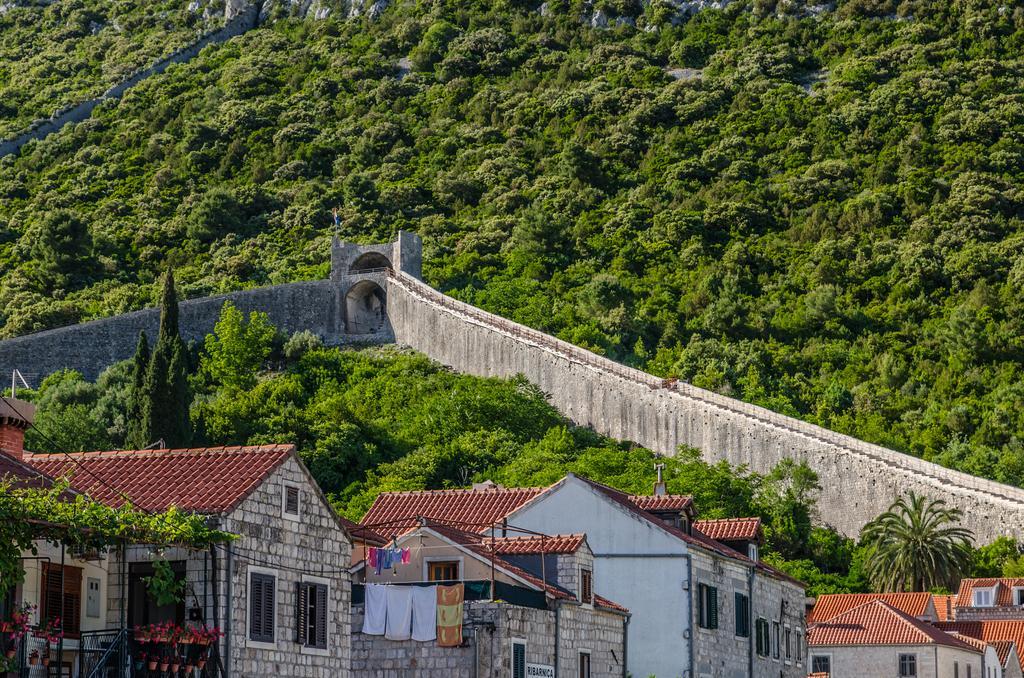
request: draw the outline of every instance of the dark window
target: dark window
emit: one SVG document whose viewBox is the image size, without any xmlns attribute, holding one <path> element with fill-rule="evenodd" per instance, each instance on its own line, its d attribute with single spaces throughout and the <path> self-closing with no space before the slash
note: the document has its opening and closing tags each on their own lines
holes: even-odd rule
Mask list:
<svg viewBox="0 0 1024 678">
<path fill-rule="evenodd" d="M 780 623 L 776 621 L 772 621 L 772 657 L 775 659 L 779 659 L 780 655 L 780 646 L 781 642 L 780 627 Z"/>
<path fill-rule="evenodd" d="M 299 515 L 299 489 L 294 486 L 285 486 L 285 513 L 291 515 Z"/>
<path fill-rule="evenodd" d="M 914 678 L 917 676 L 916 655 L 912 654 L 899 654 L 899 678 Z M 954 663 L 954 676 L 958 676 L 958 664 Z"/>
<path fill-rule="evenodd" d="M 579 678 L 590 678 L 591 674 L 591 658 L 589 653 L 579 653 Z"/>
<path fill-rule="evenodd" d="M 828 656 L 817 655 L 812 657 L 811 664 L 811 673 L 820 673 L 831 674 L 830 659 L 832 659 Z"/>
<path fill-rule="evenodd" d="M 736 636 L 743 637 L 749 637 L 750 633 L 750 611 L 749 598 L 745 595 L 737 592 L 735 595 L 735 622 Z"/>
<path fill-rule="evenodd" d="M 788 627 L 786 627 L 784 632 L 785 642 L 785 657 L 787 661 L 791 659 L 792 653 L 791 642 L 791 629 Z"/>
<path fill-rule="evenodd" d="M 592 580 L 592 571 L 585 569 L 581 569 L 581 601 L 584 603 L 593 603 Z"/>
<path fill-rule="evenodd" d="M 512 643 L 512 678 L 525 678 L 526 671 L 525 666 L 525 644 L 516 642 Z"/>
<path fill-rule="evenodd" d="M 275 595 L 276 577 L 259 573 L 250 573 L 249 615 L 249 637 L 252 641 L 263 642 L 274 642 Z"/>
<path fill-rule="evenodd" d="M 796 635 L 796 655 L 797 661 L 802 661 L 803 657 L 803 650 L 802 645 L 803 639 L 802 634 L 799 630 Z"/>
<path fill-rule="evenodd" d="M 1015 589 L 1015 597 L 1016 605 L 1020 606 L 1024 606 L 1024 588 Z"/>
<path fill-rule="evenodd" d="M 428 568 L 428 581 L 457 581 L 459 578 L 459 563 L 456 561 L 442 561 L 440 562 L 430 562 Z"/>
<path fill-rule="evenodd" d="M 757 654 L 762 657 L 766 657 L 770 654 L 769 641 L 769 626 L 767 620 L 762 618 L 758 618 L 755 625 L 756 637 L 756 646 Z"/>
<path fill-rule="evenodd" d="M 41 585 L 40 619 L 44 625 L 59 618 L 65 635 L 74 638 L 79 637 L 80 631 L 82 575 L 82 568 L 67 566 L 62 567 L 58 564 L 45 563 Z"/>
<path fill-rule="evenodd" d="M 698 584 L 698 614 L 699 624 L 702 628 L 711 629 L 718 629 L 718 615 L 717 588 L 710 585 Z"/>
<path fill-rule="evenodd" d="M 327 649 L 327 622 L 328 588 L 325 584 L 299 583 L 297 598 L 297 642 L 302 645 L 314 648 Z"/>
</svg>

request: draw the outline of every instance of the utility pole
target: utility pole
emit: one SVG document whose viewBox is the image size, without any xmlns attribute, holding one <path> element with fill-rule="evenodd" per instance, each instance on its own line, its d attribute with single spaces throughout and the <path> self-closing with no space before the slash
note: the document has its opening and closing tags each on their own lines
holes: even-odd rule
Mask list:
<svg viewBox="0 0 1024 678">
<path fill-rule="evenodd" d="M 20 381 L 24 388 L 28 389 L 31 388 L 20 371 L 17 369 L 12 370 L 11 391 L 11 397 L 12 399 L 16 398 L 16 394 L 17 382 Z"/>
</svg>

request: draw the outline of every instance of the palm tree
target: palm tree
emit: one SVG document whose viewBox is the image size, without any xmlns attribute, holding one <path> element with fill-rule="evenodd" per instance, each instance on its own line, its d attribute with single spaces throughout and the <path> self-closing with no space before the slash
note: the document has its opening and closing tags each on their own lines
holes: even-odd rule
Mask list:
<svg viewBox="0 0 1024 678">
<path fill-rule="evenodd" d="M 870 548 L 864 569 L 876 590 L 891 591 L 926 591 L 941 586 L 952 586 L 969 567 L 973 534 L 970 530 L 959 525 L 962 512 L 955 508 L 948 508 L 943 500 L 931 500 L 911 492 L 908 497 L 900 498 L 885 512 L 865 526 L 861 534 L 862 542 Z"/>
</svg>

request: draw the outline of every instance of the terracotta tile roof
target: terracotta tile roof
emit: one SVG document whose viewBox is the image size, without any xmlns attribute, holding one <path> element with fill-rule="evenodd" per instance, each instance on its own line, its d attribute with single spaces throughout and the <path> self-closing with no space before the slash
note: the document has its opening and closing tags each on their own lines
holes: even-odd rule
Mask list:
<svg viewBox="0 0 1024 678">
<path fill-rule="evenodd" d="M 545 553 L 550 554 L 568 554 L 577 552 L 585 541 L 585 534 L 571 534 L 567 535 L 535 536 L 524 536 L 496 538 L 494 544 L 496 553 L 504 555 L 520 555 Z M 486 543 L 489 549 L 490 540 L 486 539 Z"/>
<path fill-rule="evenodd" d="M 956 596 L 955 607 L 973 607 L 972 595 L 975 588 L 987 588 L 996 587 L 995 606 L 1000 607 L 1014 606 L 1013 595 L 1013 587 L 1024 587 L 1024 578 L 978 578 L 961 580 L 959 590 Z"/>
<path fill-rule="evenodd" d="M 387 541 L 385 538 L 368 528 L 343 517 L 339 516 L 339 520 L 352 538 L 354 542 L 364 543 L 371 546 L 383 546 Z"/>
<path fill-rule="evenodd" d="M 825 594 L 818 597 L 807 619 L 808 624 L 818 623 L 830 620 L 841 614 L 870 602 L 877 601 L 882 601 L 908 615 L 918 618 L 924 617 L 928 611 L 931 600 L 931 593 L 869 593 L 867 594 Z"/>
<path fill-rule="evenodd" d="M 642 510 L 651 512 L 668 511 L 681 511 L 692 506 L 693 500 L 691 496 L 687 495 L 630 495 L 629 498 L 632 503 Z"/>
<path fill-rule="evenodd" d="M 998 640 L 996 641 L 988 641 L 996 650 L 1000 665 L 1005 668 L 1011 652 L 1015 646 L 1014 641 L 1008 640 Z"/>
<path fill-rule="evenodd" d="M 807 637 L 809 646 L 904 645 L 942 645 L 977 652 L 975 648 L 928 623 L 919 620 L 880 600 L 874 600 L 849 610 L 827 621 L 816 623 L 808 627 Z"/>
<path fill-rule="evenodd" d="M 491 560 L 490 538 L 484 535 L 434 521 L 429 521 L 423 526 L 472 551 L 486 561 Z M 503 559 L 500 554 L 495 556 L 495 564 L 505 570 L 525 580 L 540 590 L 546 590 L 552 597 L 567 600 L 576 600 L 576 595 L 561 587 L 551 583 L 546 583 L 540 578 L 522 568 Z M 628 614 L 628 609 L 609 600 L 599 596 L 594 592 L 595 607 L 601 607 Z M 497 553 L 497 543 L 502 540 L 496 539 L 495 544 Z"/>
<path fill-rule="evenodd" d="M 698 530 L 703 534 L 717 541 L 755 541 L 761 539 L 761 520 L 758 516 L 749 518 L 732 518 L 708 520 L 698 520 L 694 522 L 694 529 Z"/>
<path fill-rule="evenodd" d="M 985 653 L 990 644 L 984 641 L 968 636 L 960 634 L 955 632 L 951 632 L 950 635 L 957 639 L 970 645 L 981 653 Z"/>
<path fill-rule="evenodd" d="M 40 470 L 5 453 L 0 452 L 0 479 L 4 479 L 10 482 L 12 489 L 27 489 L 31 488 L 38 489 L 52 487 L 54 479 Z"/>
<path fill-rule="evenodd" d="M 443 521 L 448 524 L 461 524 L 474 531 L 482 531 L 543 492 L 543 488 L 497 488 L 472 490 L 447 490 L 380 493 L 359 524 L 369 526 L 382 535 L 401 534 L 417 525 L 417 518 L 421 517 Z"/>
<path fill-rule="evenodd" d="M 161 511 L 173 506 L 183 510 L 214 514 L 228 512 L 251 492 L 295 450 L 293 445 L 248 446 L 79 453 L 70 455 L 76 462 L 61 454 L 26 454 L 26 462 L 55 478 L 70 474 L 72 488 L 110 505 L 121 505 L 125 494 L 138 508 L 150 511 Z"/>
<path fill-rule="evenodd" d="M 1011 641 L 1018 649 L 1024 646 L 1024 620 L 993 620 L 991 621 L 963 621 L 941 622 L 934 625 L 939 629 L 948 632 L 953 632 L 979 639 L 991 643 L 1000 643 L 996 648 L 1000 656 L 1000 661 L 1004 662 L 1010 651 L 1010 647 L 1004 641 Z M 1024 669 L 1024 660 L 1018 657 L 1022 669 Z"/>
<path fill-rule="evenodd" d="M 957 595 L 945 595 L 933 594 L 932 598 L 936 612 L 937 620 L 941 622 L 948 621 L 952 621 L 955 617 L 954 601 Z"/>
</svg>

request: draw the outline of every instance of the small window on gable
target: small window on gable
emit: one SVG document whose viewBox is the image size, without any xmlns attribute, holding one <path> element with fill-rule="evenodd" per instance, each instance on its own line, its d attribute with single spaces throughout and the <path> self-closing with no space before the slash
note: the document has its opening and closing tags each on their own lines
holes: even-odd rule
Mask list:
<svg viewBox="0 0 1024 678">
<path fill-rule="evenodd" d="M 592 578 L 592 570 L 581 568 L 580 573 L 581 577 L 580 592 L 580 601 L 587 604 L 593 603 Z"/>
<path fill-rule="evenodd" d="M 1018 606 L 1024 606 L 1024 587 L 1015 587 L 1013 591 L 1014 604 Z"/>
<path fill-rule="evenodd" d="M 750 560 L 757 562 L 759 559 L 759 554 L 758 545 L 755 543 L 750 543 L 748 546 L 748 556 Z"/>
<path fill-rule="evenodd" d="M 429 563 L 428 572 L 428 581 L 458 581 L 460 577 L 459 572 L 459 565 L 458 561 L 437 561 Z"/>
<path fill-rule="evenodd" d="M 811 673 L 818 673 L 831 674 L 831 657 L 828 655 L 816 655 L 812 657 L 811 664 Z"/>
<path fill-rule="evenodd" d="M 973 592 L 973 598 L 972 602 L 974 607 L 989 607 L 993 606 L 994 600 L 994 588 L 976 588 Z"/>
<path fill-rule="evenodd" d="M 300 492 L 298 487 L 293 485 L 284 485 L 283 508 L 284 516 L 295 517 L 300 517 Z"/>
</svg>

